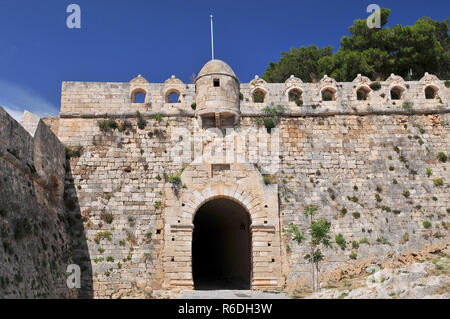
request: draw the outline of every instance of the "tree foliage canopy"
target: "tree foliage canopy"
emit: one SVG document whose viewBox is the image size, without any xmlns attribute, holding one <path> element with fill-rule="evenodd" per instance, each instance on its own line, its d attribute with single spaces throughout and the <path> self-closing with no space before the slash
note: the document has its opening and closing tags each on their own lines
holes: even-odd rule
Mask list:
<svg viewBox="0 0 450 319">
<path fill-rule="evenodd" d="M 368 28 L 366 20 L 357 19 L 349 29 L 350 35 L 342 37 L 340 49 L 334 54 L 331 46 L 320 49 L 316 46 L 293 48 L 288 52 L 283 52 L 280 61 L 276 63 L 270 62 L 263 76 L 266 81 L 282 83 L 292 74 L 307 82 L 314 82 L 325 74 L 329 75 L 339 81 L 352 81 L 359 74 L 363 74 L 374 80 L 384 80 L 392 73 L 413 80 L 419 79 L 427 72 L 437 75 L 440 79 L 448 79 L 450 75 L 450 51 L 449 18 L 441 22 L 427 17 L 419 18 L 413 26 L 396 25 L 391 28 L 385 27 L 390 14 L 390 9 L 382 8 L 381 13 L 381 28 Z M 411 68 L 412 72 L 411 78 L 407 77 Z"/>
</svg>

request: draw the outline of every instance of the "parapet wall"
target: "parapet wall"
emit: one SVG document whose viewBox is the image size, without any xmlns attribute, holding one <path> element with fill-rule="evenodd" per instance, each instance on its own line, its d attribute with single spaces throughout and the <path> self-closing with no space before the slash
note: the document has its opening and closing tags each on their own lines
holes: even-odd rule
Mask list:
<svg viewBox="0 0 450 319">
<path fill-rule="evenodd" d="M 402 109 L 404 102 L 410 103 L 411 107 L 418 109 L 444 107 L 448 106 L 450 95 L 450 89 L 445 86 L 444 82 L 432 75 L 426 73 L 420 81 L 406 81 L 399 76 L 392 75 L 385 81 L 379 82 L 380 88 L 372 86 L 375 82 L 366 77 L 360 75 L 352 82 L 337 82 L 333 79 L 326 76 L 316 83 L 305 83 L 301 80 L 292 76 L 283 83 L 267 83 L 261 78 L 257 77 L 249 83 L 240 83 L 241 98 L 240 103 L 240 110 L 243 115 L 260 112 L 263 108 L 269 105 L 284 105 L 291 113 L 302 113 L 310 111 L 327 112 L 337 112 L 381 110 L 385 111 Z M 150 83 L 140 76 L 127 83 L 99 82 L 63 82 L 61 102 L 61 117 L 106 115 L 117 116 L 137 113 L 135 111 L 155 113 L 189 113 L 193 111 L 191 107 L 195 100 L 195 92 L 196 88 L 194 84 L 185 84 L 174 76 L 163 83 Z M 293 101 L 289 101 L 289 93 L 297 92 L 304 105 L 299 106 Z M 134 93 L 145 93 L 145 103 L 133 103 Z M 178 103 L 169 103 L 169 96 L 173 93 L 178 93 Z M 332 100 L 326 102 L 321 95 L 325 91 L 331 92 Z M 264 101 L 255 102 L 254 97 L 255 92 L 264 95 Z M 357 100 L 358 90 L 362 90 L 366 96 L 364 100 Z M 434 93 L 433 97 L 426 98 L 425 89 L 431 88 Z M 391 98 L 391 90 L 397 91 L 399 95 L 399 100 Z"/>
<path fill-rule="evenodd" d="M 0 271 L 0 298 L 69 298 L 74 296 L 74 292 L 68 289 L 66 283 L 66 268 L 72 261 L 70 231 L 63 203 L 63 197 L 65 173 L 65 149 L 58 139 L 42 121 L 27 117 L 24 124 L 31 133 L 27 131 L 0 107 Z"/>
</svg>

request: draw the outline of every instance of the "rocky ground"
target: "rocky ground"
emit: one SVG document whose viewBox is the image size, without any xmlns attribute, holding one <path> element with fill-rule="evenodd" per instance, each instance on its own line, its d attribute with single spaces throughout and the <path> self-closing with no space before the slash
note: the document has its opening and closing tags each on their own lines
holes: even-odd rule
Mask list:
<svg viewBox="0 0 450 319">
<path fill-rule="evenodd" d="M 143 295 L 142 298 L 199 299 L 272 299 L 301 298 L 310 299 L 450 299 L 450 252 L 448 248 L 430 253 L 420 253 L 386 259 L 382 264 L 373 264 L 361 267 L 355 267 L 346 278 L 341 278 L 331 281 L 322 283 L 320 291 L 312 294 L 307 291 L 283 292 L 272 292 L 236 290 L 183 291 L 178 293 L 167 291 L 154 291 L 152 295 Z"/>
<path fill-rule="evenodd" d="M 450 287 L 449 264 L 450 256 L 446 253 L 439 253 L 422 262 L 415 262 L 402 266 L 381 269 L 378 265 L 372 265 L 366 268 L 366 274 L 362 274 L 356 278 L 345 280 L 322 289 L 316 293 L 297 297 L 316 299 L 397 299 L 450 299 Z"/>
</svg>

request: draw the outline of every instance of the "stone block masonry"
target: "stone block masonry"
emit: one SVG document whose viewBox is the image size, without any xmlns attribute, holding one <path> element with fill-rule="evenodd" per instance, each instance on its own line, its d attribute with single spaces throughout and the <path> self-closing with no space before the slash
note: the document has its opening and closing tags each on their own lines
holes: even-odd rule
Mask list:
<svg viewBox="0 0 450 319">
<path fill-rule="evenodd" d="M 65 171 L 65 148 L 45 124 L 37 118 L 26 116 L 24 126 L 30 131 L 28 132 L 0 107 L 0 269 L 0 298 L 69 298 L 79 296 L 76 291 L 68 289 L 66 283 L 67 276 L 66 272 L 67 266 L 73 262 L 71 233 L 63 201 Z"/>
<path fill-rule="evenodd" d="M 228 223 L 231 231 L 246 231 L 249 235 L 250 278 L 242 279 L 254 290 L 295 290 L 309 286 L 310 266 L 305 262 L 306 246 L 298 246 L 283 235 L 283 230 L 294 222 L 306 235 L 308 222 L 302 212 L 307 205 L 319 205 L 319 216 L 330 220 L 333 236 L 341 234 L 345 242 L 323 251 L 325 259 L 320 268 L 321 281 L 339 278 L 371 263 L 382 263 L 385 258 L 441 249 L 447 245 L 450 207 L 449 189 L 450 121 L 448 84 L 427 73 L 420 81 L 408 82 L 394 75 L 379 83 L 359 75 L 352 83 L 339 83 L 326 76 L 319 83 L 305 83 L 292 76 L 283 83 L 267 83 L 258 76 L 249 83 L 240 83 L 231 68 L 221 61 L 214 60 L 207 63 L 194 84 L 185 84 L 174 76 L 163 83 L 150 83 L 140 75 L 127 83 L 63 82 L 60 115 L 37 123 L 22 123 L 27 130 L 36 132 L 33 137 L 6 115 L 2 115 L 0 173 L 2 178 L 2 205 L 10 212 L 20 211 L 20 217 L 31 207 L 38 216 L 47 216 L 57 234 L 44 233 L 55 240 L 49 259 L 69 255 L 67 261 L 55 261 L 54 282 L 61 283 L 64 265 L 70 261 L 82 267 L 82 289 L 78 292 L 80 297 L 111 298 L 146 298 L 158 296 L 161 291 L 170 292 L 194 288 L 198 283 L 194 277 L 193 237 L 199 226 L 195 217 L 209 203 L 230 201 L 248 215 L 248 227 L 246 219 Z M 17 247 L 17 257 L 2 261 L 0 275 L 11 279 L 18 272 L 31 276 L 31 271 L 17 261 L 29 248 Z M 32 289 L 19 283 L 2 291 L 8 296 L 36 296 Z M 271 110 L 278 105 L 283 106 L 270 133 L 265 128 Z M 77 152 L 64 162 L 64 150 L 57 139 Z M 41 246 L 33 251 L 38 266 L 46 250 Z M 10 227 L 14 214 L 8 213 L 0 225 Z M 244 274 L 243 268 L 228 258 L 226 262 Z M 234 156 L 215 156 L 231 148 Z M 138 94 L 144 94 L 143 103 L 136 103 Z M 13 235 L 10 229 L 5 242 L 9 243 Z M 50 209 L 52 214 L 39 214 L 43 209 Z M 224 244 L 224 251 L 232 254 L 230 247 Z M 41 288 L 45 297 L 49 289 Z M 66 292 L 62 287 L 60 297 Z"/>
</svg>

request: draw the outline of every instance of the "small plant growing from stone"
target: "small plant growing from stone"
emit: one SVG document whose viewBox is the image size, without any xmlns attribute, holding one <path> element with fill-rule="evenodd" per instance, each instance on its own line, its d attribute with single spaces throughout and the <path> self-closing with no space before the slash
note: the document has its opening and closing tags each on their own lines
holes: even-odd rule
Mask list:
<svg viewBox="0 0 450 319">
<path fill-rule="evenodd" d="M 105 193 L 104 195 L 104 199 L 109 200 L 111 199 L 111 194 L 109 193 Z"/>
<path fill-rule="evenodd" d="M 355 219 L 359 219 L 360 217 L 360 213 L 358 212 L 353 212 L 352 215 Z"/>
<path fill-rule="evenodd" d="M 107 256 L 106 259 L 107 262 L 114 262 L 114 258 L 111 256 Z"/>
<path fill-rule="evenodd" d="M 402 108 L 409 113 L 411 113 L 413 110 L 413 105 L 414 105 L 413 103 L 409 101 L 405 101 L 404 103 L 403 101 Z"/>
<path fill-rule="evenodd" d="M 427 168 L 426 171 L 427 178 L 428 176 L 429 178 L 432 174 L 432 169 L 431 168 Z"/>
<path fill-rule="evenodd" d="M 194 101 L 191 105 L 192 110 L 196 110 L 197 105 L 196 104 Z"/>
<path fill-rule="evenodd" d="M 118 131 L 122 133 L 123 132 L 124 132 L 128 129 L 132 129 L 132 124 L 125 118 L 121 118 L 121 121 L 119 125 Z"/>
<path fill-rule="evenodd" d="M 142 114 L 138 111 L 136 113 L 137 121 L 137 125 L 140 130 L 146 129 L 145 128 L 147 124 L 147 122 Z"/>
<path fill-rule="evenodd" d="M 430 221 L 425 221 L 423 222 L 423 226 L 426 230 L 427 229 L 431 228 L 432 224 Z"/>
<path fill-rule="evenodd" d="M 359 242 L 361 244 L 370 244 L 369 239 L 366 237 L 364 237 L 360 239 Z"/>
<path fill-rule="evenodd" d="M 128 217 L 128 222 L 131 228 L 133 228 L 135 225 L 135 219 L 131 216 Z"/>
<path fill-rule="evenodd" d="M 443 152 L 439 152 L 437 157 L 439 161 L 444 163 L 446 162 L 448 158 L 447 155 Z"/>
<path fill-rule="evenodd" d="M 158 113 L 153 116 L 153 117 L 157 122 L 161 122 L 163 117 L 161 114 Z"/>
<path fill-rule="evenodd" d="M 95 237 L 94 238 L 94 242 L 97 244 L 99 244 L 101 240 L 106 239 L 109 241 L 113 240 L 112 239 L 112 235 L 111 232 L 106 231 L 104 232 L 100 232 L 96 233 Z"/>
<path fill-rule="evenodd" d="M 375 82 L 374 82 L 370 84 L 370 88 L 374 91 L 379 91 L 377 90 L 381 89 L 381 83 L 377 81 Z"/>
<path fill-rule="evenodd" d="M 434 184 L 434 185 L 438 187 L 443 186 L 444 183 L 442 178 L 437 178 L 433 180 Z"/>
<path fill-rule="evenodd" d="M 376 240 L 377 242 L 382 244 L 385 245 L 391 245 L 391 244 L 388 240 L 383 237 L 378 237 Z"/>
<path fill-rule="evenodd" d="M 263 180 L 265 185 L 275 184 L 276 183 L 273 176 L 269 174 L 265 174 L 264 176 L 263 174 Z"/>
<path fill-rule="evenodd" d="M 341 234 L 339 234 L 335 236 L 335 241 L 338 246 L 343 250 L 345 250 L 347 245 L 346 241 L 343 235 Z"/>
<path fill-rule="evenodd" d="M 354 240 L 352 242 L 352 248 L 355 249 L 359 249 L 359 245 L 360 246 L 358 241 Z"/>
<path fill-rule="evenodd" d="M 447 88 L 449 88 L 450 86 L 450 80 L 446 80 L 444 83 Z"/>
<path fill-rule="evenodd" d="M 389 171 L 394 171 L 395 167 L 394 169 L 394 166 L 390 166 L 389 169 Z"/>
<path fill-rule="evenodd" d="M 72 158 L 78 158 L 81 156 L 83 149 L 83 147 L 81 146 L 77 146 L 73 148 L 69 147 L 66 147 L 66 159 L 70 160 Z"/>
<path fill-rule="evenodd" d="M 155 209 L 157 209 L 161 207 L 162 203 L 162 202 L 163 201 L 159 200 L 155 202 L 154 205 Z"/>
<path fill-rule="evenodd" d="M 407 233 L 405 233 L 402 238 L 402 241 L 405 243 L 409 241 L 409 234 Z"/>
<path fill-rule="evenodd" d="M 346 208 L 342 208 L 340 211 L 340 215 L 341 217 L 345 217 L 345 216 L 347 213 L 347 209 Z"/>
<path fill-rule="evenodd" d="M 115 119 L 110 118 L 98 122 L 99 129 L 103 132 L 107 132 L 111 130 L 115 130 L 119 128 L 119 126 L 116 121 Z"/>
<path fill-rule="evenodd" d="M 265 127 L 268 133 L 271 133 L 271 130 L 276 127 L 280 120 L 280 118 L 285 111 L 285 107 L 282 105 L 278 105 L 274 107 L 270 106 L 266 106 L 263 110 L 264 114 L 262 118 L 256 118 L 255 120 L 258 125 L 262 123 Z"/>
<path fill-rule="evenodd" d="M 355 252 L 353 252 L 349 255 L 350 259 L 356 260 L 357 258 L 357 253 Z"/>
<path fill-rule="evenodd" d="M 180 189 L 182 188 L 182 182 L 180 174 L 173 174 L 175 175 L 168 176 L 168 182 L 172 184 L 172 188 L 175 195 L 178 197 Z"/>
<path fill-rule="evenodd" d="M 410 191 L 408 190 L 404 190 L 402 194 L 404 197 L 408 198 L 410 195 Z"/>
<path fill-rule="evenodd" d="M 349 293 L 348 292 L 344 292 L 339 296 L 338 297 L 339 299 L 343 299 L 349 295 Z"/>
<path fill-rule="evenodd" d="M 114 218 L 113 214 L 112 213 L 108 213 L 104 207 L 100 215 L 101 220 L 102 220 L 108 224 L 111 224 L 113 222 Z"/>
</svg>

